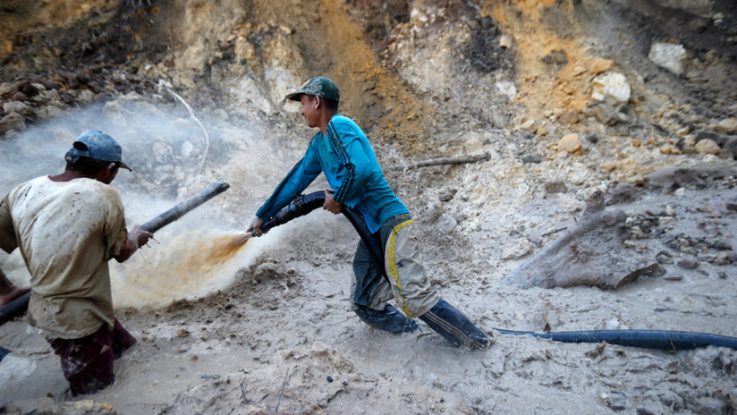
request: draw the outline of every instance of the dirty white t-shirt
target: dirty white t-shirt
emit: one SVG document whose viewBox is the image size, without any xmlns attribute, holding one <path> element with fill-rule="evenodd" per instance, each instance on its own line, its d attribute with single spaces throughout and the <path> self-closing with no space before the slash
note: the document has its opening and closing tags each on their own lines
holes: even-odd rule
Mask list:
<svg viewBox="0 0 737 415">
<path fill-rule="evenodd" d="M 108 260 L 119 254 L 126 240 L 126 230 L 123 207 L 118 192 L 108 185 L 91 179 L 81 178 L 65 182 L 55 182 L 44 176 L 19 185 L 0 201 L 0 247 L 7 252 L 19 247 L 31 275 L 32 294 L 29 309 L 31 322 L 49 337 L 70 339 L 79 338 L 94 333 L 103 323 L 113 328 L 114 316 L 109 275 Z"/>
</svg>

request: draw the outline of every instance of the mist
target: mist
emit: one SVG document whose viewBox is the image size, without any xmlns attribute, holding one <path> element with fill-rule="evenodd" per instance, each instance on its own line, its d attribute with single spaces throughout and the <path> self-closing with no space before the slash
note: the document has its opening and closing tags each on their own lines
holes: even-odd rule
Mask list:
<svg viewBox="0 0 737 415">
<path fill-rule="evenodd" d="M 230 182 L 230 189 L 156 234 L 155 239 L 123 265 L 111 260 L 111 277 L 115 307 L 160 307 L 177 300 L 196 298 L 231 285 L 238 269 L 251 265 L 265 247 L 278 241 L 278 231 L 229 253 L 229 257 L 215 260 L 202 253 L 217 248 L 218 242 L 242 234 L 258 206 L 278 181 L 280 175 L 300 156 L 265 140 L 269 136 L 263 128 L 243 122 L 232 122 L 223 110 L 216 115 L 196 113 L 196 120 L 181 103 L 153 105 L 135 93 L 115 100 L 90 106 L 82 110 L 64 112 L 51 121 L 37 125 L 11 138 L 0 141 L 0 193 L 5 194 L 22 182 L 42 175 L 57 174 L 64 170 L 64 155 L 78 135 L 87 130 L 102 130 L 116 139 L 123 147 L 123 159 L 133 172 L 121 169 L 112 185 L 119 191 L 125 207 L 127 228 L 146 221 L 218 180 Z M 12 255 L 0 254 L 0 266 L 17 285 L 28 286 L 30 279 L 17 249 Z"/>
</svg>

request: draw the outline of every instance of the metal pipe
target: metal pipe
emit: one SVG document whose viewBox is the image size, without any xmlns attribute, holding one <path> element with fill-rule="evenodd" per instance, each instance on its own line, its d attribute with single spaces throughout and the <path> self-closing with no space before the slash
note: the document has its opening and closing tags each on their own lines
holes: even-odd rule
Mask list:
<svg viewBox="0 0 737 415">
<path fill-rule="evenodd" d="M 148 232 L 154 233 L 169 224 L 177 220 L 187 213 L 206 202 L 215 196 L 225 191 L 229 188 L 229 184 L 223 181 L 218 181 L 209 186 L 189 199 L 182 202 L 162 213 L 153 219 L 140 226 Z"/>
</svg>

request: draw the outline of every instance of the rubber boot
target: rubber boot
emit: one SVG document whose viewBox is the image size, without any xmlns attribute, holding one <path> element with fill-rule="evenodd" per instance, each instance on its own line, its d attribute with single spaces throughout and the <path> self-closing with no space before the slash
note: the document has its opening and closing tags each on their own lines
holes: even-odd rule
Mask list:
<svg viewBox="0 0 737 415">
<path fill-rule="evenodd" d="M 434 330 L 455 346 L 465 345 L 472 349 L 484 349 L 490 346 L 493 342 L 491 338 L 473 324 L 465 315 L 448 303 L 441 299 L 437 304 L 424 314 L 420 318 Z"/>
<path fill-rule="evenodd" d="M 387 305 L 383 311 L 376 310 L 363 306 L 355 305 L 354 310 L 355 312 L 363 322 L 374 328 L 394 333 L 399 333 L 412 332 L 418 329 L 417 323 L 413 320 L 408 318 L 391 305 Z"/>
</svg>

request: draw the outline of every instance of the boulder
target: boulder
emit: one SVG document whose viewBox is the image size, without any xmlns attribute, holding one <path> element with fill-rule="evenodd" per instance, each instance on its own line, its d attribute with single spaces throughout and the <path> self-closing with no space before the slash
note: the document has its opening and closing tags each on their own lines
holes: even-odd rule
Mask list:
<svg viewBox="0 0 737 415">
<path fill-rule="evenodd" d="M 737 132 L 737 118 L 727 118 L 720 121 L 714 128 L 716 131 L 729 134 Z"/>
<path fill-rule="evenodd" d="M 631 94 L 631 90 L 626 78 L 623 74 L 615 72 L 607 72 L 596 77 L 593 81 L 592 98 L 598 101 L 604 101 L 608 95 L 609 96 L 621 102 L 627 102 L 630 98 Z"/>
<path fill-rule="evenodd" d="M 698 153 L 703 154 L 709 154 L 718 155 L 721 150 L 718 144 L 710 139 L 702 139 L 696 143 L 695 148 Z"/>
<path fill-rule="evenodd" d="M 23 115 L 29 115 L 33 112 L 31 108 L 25 103 L 20 101 L 8 101 L 3 104 L 3 109 L 6 114 L 13 113 L 17 113 Z"/>
<path fill-rule="evenodd" d="M 604 210 L 584 217 L 578 225 L 550 244 L 508 276 L 503 279 L 504 283 L 516 285 L 522 288 L 538 287 L 547 288 L 580 286 L 595 286 L 606 289 L 613 289 L 635 280 L 640 276 L 653 273 L 660 269 L 656 261 L 648 255 L 626 247 L 623 229 L 627 217 L 623 211 L 608 211 Z"/>
<path fill-rule="evenodd" d="M 677 75 L 683 74 L 684 70 L 684 62 L 686 58 L 686 51 L 683 45 L 666 43 L 654 43 L 651 47 L 648 57 L 653 63 Z"/>
<path fill-rule="evenodd" d="M 14 130 L 18 131 L 26 128 L 25 118 L 21 115 L 13 112 L 8 114 L 0 120 L 0 132 L 4 133 L 9 130 Z"/>
</svg>

